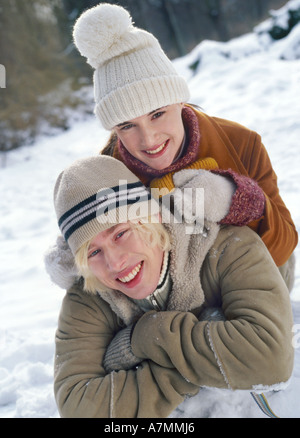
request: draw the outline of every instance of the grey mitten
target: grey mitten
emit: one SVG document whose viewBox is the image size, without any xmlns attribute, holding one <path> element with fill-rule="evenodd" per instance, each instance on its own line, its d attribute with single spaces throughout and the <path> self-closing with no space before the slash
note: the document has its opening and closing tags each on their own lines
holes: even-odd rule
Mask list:
<svg viewBox="0 0 300 438">
<path fill-rule="evenodd" d="M 75 265 L 74 257 L 68 245 L 63 236 L 59 235 L 54 245 L 49 248 L 45 254 L 44 258 L 45 268 L 51 279 L 54 283 L 63 289 L 69 289 L 80 277 L 80 276 Z"/>
<path fill-rule="evenodd" d="M 200 169 L 198 170 L 186 169 L 175 173 L 173 179 L 176 188 L 173 194 L 175 207 L 178 211 L 182 210 L 182 215 L 187 222 L 200 221 L 204 218 L 212 222 L 219 222 L 228 214 L 236 187 L 233 181 L 226 177 L 215 174 L 207 170 Z M 203 204 L 203 217 L 198 217 L 196 208 Z M 197 210 L 201 213 L 201 207 Z"/>
<path fill-rule="evenodd" d="M 105 369 L 108 373 L 112 371 L 122 370 L 126 370 L 130 369 L 141 362 L 142 359 L 136 357 L 133 353 L 131 347 L 131 336 L 134 326 L 133 324 L 123 329 L 118 332 L 112 340 L 108 347 L 104 357 L 103 365 Z"/>
</svg>

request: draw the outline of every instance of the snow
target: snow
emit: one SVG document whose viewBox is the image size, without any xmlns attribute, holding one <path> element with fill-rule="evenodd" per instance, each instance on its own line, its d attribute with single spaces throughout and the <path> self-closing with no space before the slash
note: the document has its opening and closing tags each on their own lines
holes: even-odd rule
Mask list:
<svg viewBox="0 0 300 438">
<path fill-rule="evenodd" d="M 54 339 L 58 315 L 64 292 L 52 283 L 45 272 L 43 260 L 44 252 L 53 242 L 58 232 L 52 201 L 53 186 L 59 172 L 78 158 L 98 153 L 108 137 L 108 133 L 101 128 L 93 116 L 81 118 L 77 115 L 70 130 L 53 136 L 42 136 L 31 146 L 25 146 L 2 157 L 0 172 L 1 225 L 0 230 L 1 253 L 0 258 L 1 280 L 0 311 L 0 418 L 59 418 L 53 394 Z M 298 230 L 300 226 L 299 182 L 300 166 L 298 143 L 300 136 L 300 27 L 296 25 L 286 38 L 273 42 L 262 29 L 268 26 L 265 22 L 253 32 L 225 43 L 205 41 L 200 44 L 188 55 L 174 61 L 176 68 L 188 79 L 192 97 L 191 102 L 198 104 L 208 114 L 234 120 L 253 129 L 261 134 L 277 175 L 281 194 L 292 215 Z M 259 418 L 264 416 L 248 393 L 204 388 L 198 396 L 187 400 L 184 413 L 177 409 L 173 416 L 188 417 L 255 417 Z M 295 250 L 297 259 L 295 285 L 291 296 L 295 324 L 294 328 L 295 366 L 290 385 L 284 391 L 265 393 L 272 408 L 279 417 L 300 417 L 300 272 L 299 247 Z M 283 21 L 289 4 L 292 8 L 300 7 L 300 1 L 293 0 L 280 10 Z M 195 62 L 198 68 L 193 72 L 187 67 Z"/>
</svg>

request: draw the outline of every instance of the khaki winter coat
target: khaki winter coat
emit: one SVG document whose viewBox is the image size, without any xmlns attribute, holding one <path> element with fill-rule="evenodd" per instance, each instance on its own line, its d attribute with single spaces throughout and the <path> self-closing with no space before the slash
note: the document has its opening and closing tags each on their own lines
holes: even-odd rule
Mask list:
<svg viewBox="0 0 300 438">
<path fill-rule="evenodd" d="M 268 248 L 277 266 L 282 266 L 287 262 L 298 242 L 297 232 L 289 212 L 280 196 L 277 184 L 277 178 L 266 150 L 258 134 L 235 122 L 209 116 L 192 108 L 197 116 L 200 133 L 199 152 L 198 159 L 209 157 L 214 158 L 221 169 L 231 169 L 239 174 L 247 176 L 256 181 L 264 192 L 266 203 L 264 217 L 248 225 L 258 233 Z M 116 136 L 112 135 L 103 151 L 104 154 L 112 155 L 117 159 L 122 160 L 116 145 Z M 143 183 L 149 183 L 143 174 L 132 168 L 131 170 L 140 178 Z"/>
<path fill-rule="evenodd" d="M 220 230 L 217 225 L 211 224 L 207 234 L 186 235 L 183 223 L 174 227 L 168 225 L 172 240 L 170 271 L 173 283 L 168 302 L 168 310 L 160 312 L 152 311 L 142 314 L 138 307 L 125 296 L 116 291 L 94 295 L 83 292 L 80 284 L 75 285 L 67 292 L 62 305 L 56 338 L 55 379 L 55 394 L 61 417 L 145 417 L 160 418 L 167 417 L 186 397 L 195 395 L 204 386 L 223 388 L 253 390 L 279 387 L 290 378 L 293 365 L 292 328 L 292 318 L 289 294 L 284 282 L 266 247 L 256 233 L 247 227 L 225 227 Z M 138 318 L 132 337 L 132 351 L 141 361 L 138 368 L 106 374 L 102 364 L 105 352 L 114 335 L 123 327 Z M 227 321 L 199 321 L 198 317 L 206 307 L 221 307 Z"/>
</svg>

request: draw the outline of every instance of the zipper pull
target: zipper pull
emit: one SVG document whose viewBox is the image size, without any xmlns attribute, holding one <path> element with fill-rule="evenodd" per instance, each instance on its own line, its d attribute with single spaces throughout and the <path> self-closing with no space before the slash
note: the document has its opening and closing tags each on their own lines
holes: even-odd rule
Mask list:
<svg viewBox="0 0 300 438">
<path fill-rule="evenodd" d="M 158 304 L 158 303 L 155 298 L 151 295 L 149 298 L 150 298 L 151 303 L 155 310 L 160 310 L 160 308 Z"/>
</svg>

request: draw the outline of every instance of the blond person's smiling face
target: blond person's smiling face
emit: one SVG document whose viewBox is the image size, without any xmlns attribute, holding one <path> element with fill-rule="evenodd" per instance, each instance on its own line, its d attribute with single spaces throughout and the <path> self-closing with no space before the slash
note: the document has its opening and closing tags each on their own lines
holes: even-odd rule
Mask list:
<svg viewBox="0 0 300 438">
<path fill-rule="evenodd" d="M 136 299 L 143 299 L 155 291 L 158 284 L 160 275 L 163 258 L 163 250 L 157 245 L 151 246 L 137 233 L 133 229 L 130 223 L 124 223 L 112 227 L 107 230 L 101 232 L 93 238 L 89 245 L 88 254 L 88 264 L 91 271 L 103 285 L 111 289 L 119 290 L 129 297 Z"/>
<path fill-rule="evenodd" d="M 156 110 L 150 113 L 125 122 L 115 127 L 114 129 L 119 138 L 128 152 L 136 158 L 152 168 L 156 170 L 161 170 L 166 168 L 171 165 L 178 155 L 184 138 L 184 128 L 182 118 L 182 112 L 183 104 L 173 104 Z"/>
</svg>

